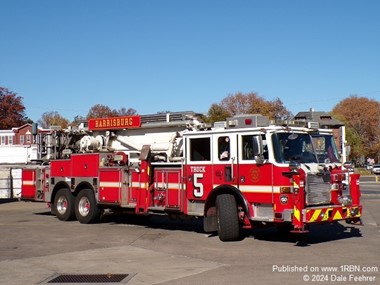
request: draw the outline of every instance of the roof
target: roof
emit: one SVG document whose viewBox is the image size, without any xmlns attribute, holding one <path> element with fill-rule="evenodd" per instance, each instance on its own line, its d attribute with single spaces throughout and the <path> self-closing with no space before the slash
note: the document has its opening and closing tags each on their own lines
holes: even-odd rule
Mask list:
<svg viewBox="0 0 380 285">
<path fill-rule="evenodd" d="M 16 132 L 17 132 L 22 129 L 28 127 L 32 127 L 32 125 L 28 123 L 25 124 L 19 127 L 13 127 L 12 130 Z"/>
<path fill-rule="evenodd" d="M 293 118 L 297 121 L 311 121 L 318 122 L 321 127 L 325 126 L 332 127 L 337 127 L 344 126 L 344 124 L 340 121 L 332 117 L 332 115 L 326 112 L 323 112 L 311 110 L 310 111 L 304 112 L 300 112 Z"/>
<path fill-rule="evenodd" d="M 28 123 L 25 124 L 19 127 L 12 127 L 11 129 L 5 130 L 0 130 L 0 133 L 18 133 L 21 129 L 28 128 L 32 128 L 32 124 Z M 40 127 L 39 126 L 37 131 L 47 133 L 45 132 L 49 132 L 53 129 L 45 129 Z"/>
</svg>

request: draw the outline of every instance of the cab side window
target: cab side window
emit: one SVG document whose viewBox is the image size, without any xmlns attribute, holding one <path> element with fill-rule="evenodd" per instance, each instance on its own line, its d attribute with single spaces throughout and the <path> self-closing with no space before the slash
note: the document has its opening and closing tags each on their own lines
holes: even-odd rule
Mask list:
<svg viewBox="0 0 380 285">
<path fill-rule="evenodd" d="M 211 159 L 211 153 L 210 146 L 211 146 L 210 142 L 210 138 L 193 138 L 189 140 L 190 144 L 190 161 L 210 161 Z"/>
<path fill-rule="evenodd" d="M 222 136 L 218 138 L 218 154 L 219 160 L 223 160 L 222 161 L 231 159 L 230 158 L 230 140 L 228 136 Z"/>
<path fill-rule="evenodd" d="M 243 135 L 242 138 L 242 144 L 243 160 L 255 160 L 254 154 L 253 151 L 253 138 L 258 136 L 260 135 Z M 263 153 L 264 159 L 268 159 L 269 155 L 268 154 L 268 149 L 267 142 L 265 138 L 265 135 L 261 135 L 261 139 L 263 144 Z"/>
<path fill-rule="evenodd" d="M 253 146 L 252 139 L 253 135 L 244 135 L 246 136 L 242 136 L 242 144 L 243 156 L 243 160 L 252 160 L 254 159 L 253 150 Z"/>
</svg>

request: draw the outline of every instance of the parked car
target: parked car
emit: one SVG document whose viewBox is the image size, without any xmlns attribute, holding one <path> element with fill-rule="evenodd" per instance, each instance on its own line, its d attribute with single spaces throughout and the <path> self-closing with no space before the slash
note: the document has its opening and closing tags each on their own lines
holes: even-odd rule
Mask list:
<svg viewBox="0 0 380 285">
<path fill-rule="evenodd" d="M 380 164 L 374 164 L 371 170 L 372 173 L 375 174 L 380 174 Z"/>
</svg>

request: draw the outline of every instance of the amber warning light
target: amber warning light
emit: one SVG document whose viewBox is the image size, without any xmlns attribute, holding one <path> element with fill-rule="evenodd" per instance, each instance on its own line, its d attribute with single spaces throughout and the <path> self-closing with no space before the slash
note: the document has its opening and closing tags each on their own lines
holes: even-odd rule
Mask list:
<svg viewBox="0 0 380 285">
<path fill-rule="evenodd" d="M 95 130 L 116 129 L 135 128 L 139 128 L 141 125 L 141 117 L 139 116 L 125 116 L 121 117 L 117 117 L 101 118 L 89 119 L 88 124 L 88 129 L 91 130 Z"/>
</svg>

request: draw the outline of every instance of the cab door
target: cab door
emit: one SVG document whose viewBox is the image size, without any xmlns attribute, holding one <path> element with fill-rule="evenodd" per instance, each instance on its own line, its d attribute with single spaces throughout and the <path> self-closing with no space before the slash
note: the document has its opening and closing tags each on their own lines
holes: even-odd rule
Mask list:
<svg viewBox="0 0 380 285">
<path fill-rule="evenodd" d="M 239 134 L 238 139 L 239 140 L 238 149 L 239 155 L 237 171 L 238 175 L 238 182 L 240 190 L 250 202 L 256 203 L 273 204 L 273 164 L 269 163 L 268 151 L 268 147 L 266 143 L 265 135 L 247 132 L 245 133 Z M 264 153 L 262 159 L 262 163 L 257 163 L 256 159 L 253 152 L 253 142 L 256 136 L 261 136 L 261 140 L 263 143 Z"/>
<path fill-rule="evenodd" d="M 184 168 L 184 176 L 186 187 L 186 192 L 187 202 L 184 209 L 190 214 L 199 215 L 203 214 L 203 203 L 206 199 L 209 193 L 213 188 L 213 169 L 212 165 L 213 139 L 213 135 L 201 134 L 185 136 L 185 146 L 186 158 Z"/>
<path fill-rule="evenodd" d="M 238 170 L 237 165 L 238 159 L 237 138 L 236 134 L 228 134 L 222 133 L 214 136 L 213 168 L 213 186 L 214 188 L 220 185 L 233 185 L 237 187 L 239 183 L 238 176 Z"/>
</svg>

